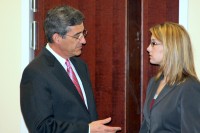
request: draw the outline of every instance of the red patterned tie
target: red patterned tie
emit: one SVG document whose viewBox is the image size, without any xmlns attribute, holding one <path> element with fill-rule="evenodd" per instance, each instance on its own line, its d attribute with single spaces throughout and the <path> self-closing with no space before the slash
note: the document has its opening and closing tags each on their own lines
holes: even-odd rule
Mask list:
<svg viewBox="0 0 200 133">
<path fill-rule="evenodd" d="M 72 68 L 71 67 L 69 60 L 70 59 L 66 59 L 66 62 L 65 62 L 67 66 L 67 72 L 69 76 L 74 84 L 78 92 L 83 100 L 84 101 L 83 95 L 79 84 L 75 74 Z"/>
</svg>

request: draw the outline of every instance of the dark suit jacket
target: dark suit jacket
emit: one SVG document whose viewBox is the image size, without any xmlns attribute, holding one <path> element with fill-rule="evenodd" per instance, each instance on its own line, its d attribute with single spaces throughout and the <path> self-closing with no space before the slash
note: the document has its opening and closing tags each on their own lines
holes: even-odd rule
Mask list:
<svg viewBox="0 0 200 133">
<path fill-rule="evenodd" d="M 200 83 L 194 79 L 192 78 L 187 78 L 186 81 L 180 84 L 176 84 L 172 86 L 166 85 L 161 92 L 154 103 L 154 104 L 151 110 L 150 109 L 150 104 L 155 94 L 159 84 L 161 80 L 161 77 L 157 82 L 153 77 L 149 82 L 148 86 L 145 104 L 144 103 L 144 108 L 143 112 L 144 118 L 140 131 L 140 133 L 200 133 Z"/>
<path fill-rule="evenodd" d="M 88 133 L 89 123 L 97 119 L 97 114 L 91 84 L 89 75 L 88 70 L 86 65 L 80 58 L 76 57 L 70 58 L 83 84 L 87 99 L 88 109 L 86 107 L 79 94 L 76 90 L 74 85 L 70 79 L 68 75 L 62 66 L 52 54 L 45 48 L 44 48 L 39 56 L 34 59 L 24 70 L 20 86 L 20 100 L 22 113 L 26 124 L 30 133 Z"/>
</svg>

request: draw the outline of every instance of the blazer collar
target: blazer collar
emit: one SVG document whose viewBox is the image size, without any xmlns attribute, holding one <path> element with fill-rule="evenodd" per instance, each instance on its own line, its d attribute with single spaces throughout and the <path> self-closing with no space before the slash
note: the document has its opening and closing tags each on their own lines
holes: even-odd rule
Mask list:
<svg viewBox="0 0 200 133">
<path fill-rule="evenodd" d="M 166 84 L 163 89 L 160 93 L 155 101 L 153 106 L 152 109 L 155 107 L 157 107 L 155 106 L 161 102 L 159 101 L 162 101 L 173 89 L 174 91 L 174 87 L 177 85 L 175 84 L 172 86 L 171 86 L 167 84 Z M 163 78 L 163 76 L 161 76 L 158 80 L 154 82 L 154 84 L 150 87 L 152 88 L 150 92 L 150 94 L 148 98 L 148 107 L 151 107 L 150 106 L 150 104 L 155 95 L 157 90 L 160 83 Z M 149 108 L 149 112 L 150 110 L 150 108 Z"/>
</svg>

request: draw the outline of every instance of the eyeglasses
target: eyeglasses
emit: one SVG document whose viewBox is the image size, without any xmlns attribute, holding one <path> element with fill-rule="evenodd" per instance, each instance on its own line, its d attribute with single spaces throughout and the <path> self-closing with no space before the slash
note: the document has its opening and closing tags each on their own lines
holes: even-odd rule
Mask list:
<svg viewBox="0 0 200 133">
<path fill-rule="evenodd" d="M 151 41 L 150 44 L 153 48 L 155 45 L 159 45 L 161 44 L 153 41 Z"/>
<path fill-rule="evenodd" d="M 88 31 L 84 29 L 83 32 L 78 33 L 72 36 L 68 35 L 65 35 L 73 38 L 75 38 L 75 39 L 80 41 L 84 36 L 85 39 L 86 35 L 87 37 Z"/>
</svg>

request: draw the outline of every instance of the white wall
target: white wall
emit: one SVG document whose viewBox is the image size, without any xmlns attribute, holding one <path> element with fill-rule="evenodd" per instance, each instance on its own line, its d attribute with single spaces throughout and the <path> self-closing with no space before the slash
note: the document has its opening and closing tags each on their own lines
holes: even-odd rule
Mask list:
<svg viewBox="0 0 200 133">
<path fill-rule="evenodd" d="M 0 133 L 20 133 L 21 114 L 19 100 L 19 85 L 21 77 L 21 71 L 29 60 L 28 56 L 29 56 L 27 43 L 28 41 L 27 39 L 29 36 L 26 29 L 27 25 L 27 21 L 29 21 L 27 15 L 27 0 L 1 0 L 0 9 L 0 26 L 1 24 L 0 38 L 1 42 L 0 46 L 0 75 L 1 73 L 0 80 L 0 120 Z M 196 69 L 200 78 L 200 59 L 197 57 L 200 57 L 200 45 L 197 44 L 200 42 L 199 34 L 200 36 L 200 19 L 198 16 L 200 13 L 200 8 L 197 6 L 200 5 L 200 1 L 196 0 L 179 0 L 182 1 L 188 1 L 188 5 L 186 5 L 186 9 L 188 7 L 186 18 L 188 16 L 185 23 L 191 36 L 193 44 Z M 182 13 L 184 21 L 185 13 Z M 21 7 L 24 11 L 21 11 Z"/>
<path fill-rule="evenodd" d="M 199 9 L 200 1 L 198 0 L 188 0 L 188 30 L 192 41 L 194 54 L 195 64 L 196 69 L 199 79 L 200 77 L 200 51 L 199 53 L 200 49 L 200 16 L 199 18 L 200 12 L 200 7 Z"/>
<path fill-rule="evenodd" d="M 19 133 L 20 129 L 20 119 L 21 115 L 20 115 L 19 92 L 19 85 L 21 74 L 21 52 L 22 54 L 21 47 L 21 0 L 1 0 L 0 9 L 0 38 L 1 42 L 0 47 L 0 98 L 0 133 Z"/>
</svg>

